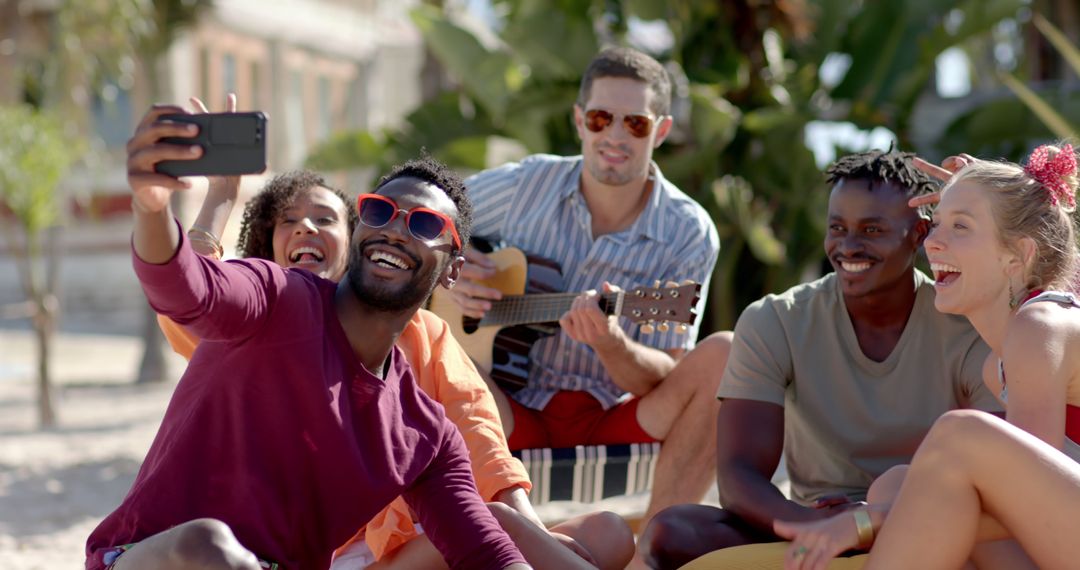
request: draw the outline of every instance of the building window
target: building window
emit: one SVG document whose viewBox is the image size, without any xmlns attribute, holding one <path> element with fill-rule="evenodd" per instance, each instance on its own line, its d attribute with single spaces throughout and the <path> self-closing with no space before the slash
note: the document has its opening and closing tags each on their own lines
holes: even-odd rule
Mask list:
<svg viewBox="0 0 1080 570">
<path fill-rule="evenodd" d="M 256 110 L 262 110 L 263 99 L 262 94 L 262 88 L 260 66 L 257 61 L 252 61 L 250 65 L 250 83 L 248 89 L 248 96 L 251 103 L 251 109 Z"/>
<path fill-rule="evenodd" d="M 288 163 L 287 168 L 294 168 L 302 164 L 307 152 L 307 138 L 304 129 L 304 88 L 303 75 L 298 71 L 292 71 L 289 76 L 288 94 L 286 104 L 286 133 L 288 149 L 287 157 Z"/>
<path fill-rule="evenodd" d="M 207 104 L 210 104 L 210 72 L 211 58 L 209 48 L 204 46 L 199 49 L 199 75 L 200 81 L 199 90 L 201 99 Z"/>
<path fill-rule="evenodd" d="M 331 86 L 329 78 L 324 76 L 319 78 L 318 87 L 319 139 L 324 139 L 330 135 L 332 121 L 331 102 Z"/>
<path fill-rule="evenodd" d="M 231 54 L 225 54 L 222 59 L 223 85 L 225 94 L 237 92 L 237 86 L 236 63 L 235 57 Z"/>
<path fill-rule="evenodd" d="M 94 94 L 91 104 L 91 112 L 95 132 L 104 142 L 108 148 L 120 148 L 124 147 L 134 128 L 130 95 L 128 91 L 120 88 L 112 83 L 104 85 L 100 92 Z"/>
</svg>

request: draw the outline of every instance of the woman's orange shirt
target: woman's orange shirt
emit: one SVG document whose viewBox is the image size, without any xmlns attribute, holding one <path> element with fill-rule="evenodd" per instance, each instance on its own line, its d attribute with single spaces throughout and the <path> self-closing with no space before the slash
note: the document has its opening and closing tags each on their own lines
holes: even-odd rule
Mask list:
<svg viewBox="0 0 1080 570">
<path fill-rule="evenodd" d="M 527 492 L 532 487 L 522 463 L 510 454 L 493 396 L 464 350 L 452 335 L 446 322 L 428 310 L 419 310 L 405 327 L 397 343 L 411 366 L 415 380 L 422 390 L 444 406 L 448 418 L 458 427 L 468 448 L 474 476 L 480 495 L 486 501 L 492 501 L 497 493 L 513 486 L 522 486 Z M 408 507 L 402 498 L 398 498 L 378 514 L 344 546 L 364 539 L 377 559 L 381 559 L 418 535 Z M 175 352 L 190 360 L 199 342 L 198 338 L 179 324 L 159 315 L 159 325 Z"/>
</svg>

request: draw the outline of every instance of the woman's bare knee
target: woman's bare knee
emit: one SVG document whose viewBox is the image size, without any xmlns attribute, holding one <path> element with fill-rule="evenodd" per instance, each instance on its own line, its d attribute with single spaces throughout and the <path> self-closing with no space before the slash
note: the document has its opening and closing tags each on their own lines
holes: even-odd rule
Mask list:
<svg viewBox="0 0 1080 570">
<path fill-rule="evenodd" d="M 634 541 L 634 535 L 629 525 L 623 517 L 611 511 L 602 511 L 588 515 L 582 527 L 587 532 L 594 533 L 604 537 L 604 542 L 610 544 L 629 544 L 632 550 Z"/>
<path fill-rule="evenodd" d="M 979 446 L 978 442 L 983 440 L 994 431 L 987 428 L 997 418 L 984 412 L 973 410 L 953 410 L 944 414 L 935 422 L 927 436 L 922 448 L 929 450 L 942 452 L 943 455 L 956 453 L 951 457 L 955 460 L 960 459 L 959 455 L 964 455 L 966 451 Z"/>
<path fill-rule="evenodd" d="M 898 494 L 908 470 L 908 465 L 901 465 L 892 467 L 875 480 L 868 490 L 867 501 L 872 504 L 891 504 L 895 499 Z"/>
<path fill-rule="evenodd" d="M 618 514 L 608 511 L 601 511 L 572 519 L 566 523 L 552 527 L 551 531 L 567 534 L 576 540 L 589 551 L 600 568 L 624 568 L 631 560 L 635 552 L 634 535 L 628 523 Z"/>
</svg>

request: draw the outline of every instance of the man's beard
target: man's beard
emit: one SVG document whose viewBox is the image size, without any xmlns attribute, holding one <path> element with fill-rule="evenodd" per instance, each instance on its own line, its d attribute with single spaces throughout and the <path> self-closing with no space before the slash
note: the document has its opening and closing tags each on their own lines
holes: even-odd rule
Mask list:
<svg viewBox="0 0 1080 570">
<path fill-rule="evenodd" d="M 378 311 L 396 313 L 417 307 L 429 296 L 438 282 L 440 272 L 434 267 L 424 268 L 420 262 L 402 250 L 398 250 L 401 255 L 413 259 L 415 265 L 412 276 L 405 284 L 395 287 L 373 280 L 366 280 L 362 268 L 366 261 L 363 251 L 369 243 L 353 249 L 350 255 L 349 266 L 346 276 L 350 288 L 360 302 Z"/>
<path fill-rule="evenodd" d="M 642 174 L 638 172 L 634 172 L 629 161 L 623 165 L 624 169 L 622 171 L 607 164 L 597 155 L 599 151 L 595 151 L 595 153 L 586 160 L 586 166 L 594 179 L 603 184 L 617 187 L 626 185 L 637 179 Z M 622 152 L 627 152 L 623 149 L 617 149 Z"/>
</svg>

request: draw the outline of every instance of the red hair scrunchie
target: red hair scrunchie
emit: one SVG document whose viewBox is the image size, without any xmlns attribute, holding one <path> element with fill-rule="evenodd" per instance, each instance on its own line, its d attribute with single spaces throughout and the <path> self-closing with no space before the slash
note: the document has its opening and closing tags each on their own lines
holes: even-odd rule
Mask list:
<svg viewBox="0 0 1080 570">
<path fill-rule="evenodd" d="M 1051 202 L 1056 205 L 1060 202 L 1064 202 L 1071 208 L 1076 208 L 1075 192 L 1065 180 L 1066 176 L 1074 175 L 1077 170 L 1077 162 L 1075 153 L 1071 144 L 1067 144 L 1051 159 L 1049 154 L 1051 146 L 1045 145 L 1039 146 L 1031 154 L 1024 168 L 1025 172 L 1043 186 L 1047 191 Z"/>
</svg>

